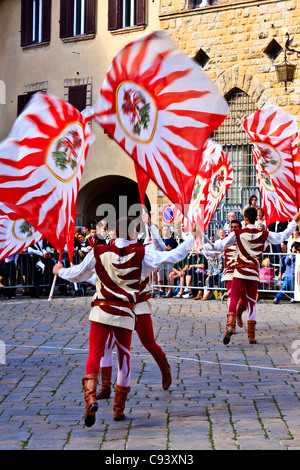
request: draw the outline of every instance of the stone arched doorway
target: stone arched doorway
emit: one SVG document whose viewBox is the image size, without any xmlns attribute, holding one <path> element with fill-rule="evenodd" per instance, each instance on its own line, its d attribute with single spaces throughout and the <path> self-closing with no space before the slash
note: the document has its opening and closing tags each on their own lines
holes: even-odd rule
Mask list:
<svg viewBox="0 0 300 470">
<path fill-rule="evenodd" d="M 80 225 L 97 222 L 103 218 L 108 219 L 109 225 L 114 225 L 114 222 L 120 217 L 129 215 L 134 217 L 138 217 L 142 211 L 137 183 L 129 178 L 117 175 L 108 175 L 96 179 L 90 182 L 80 189 L 78 194 L 77 213 L 77 223 Z M 145 200 L 145 204 L 149 213 L 151 212 L 151 205 L 146 194 Z"/>
</svg>

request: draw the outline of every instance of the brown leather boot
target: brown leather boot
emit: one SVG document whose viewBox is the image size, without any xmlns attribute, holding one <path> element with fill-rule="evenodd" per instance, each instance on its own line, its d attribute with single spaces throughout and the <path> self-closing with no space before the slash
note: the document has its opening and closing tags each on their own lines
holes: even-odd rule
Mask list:
<svg viewBox="0 0 300 470">
<path fill-rule="evenodd" d="M 82 379 L 82 384 L 84 387 L 84 396 L 86 403 L 86 409 L 84 419 L 86 427 L 92 427 L 95 422 L 95 414 L 98 409 L 98 405 L 96 399 L 96 390 L 98 381 L 96 374 L 89 374 Z"/>
<path fill-rule="evenodd" d="M 231 334 L 237 334 L 236 327 L 236 315 L 234 321 L 234 322 L 232 326 L 232 329 L 233 333 Z"/>
<path fill-rule="evenodd" d="M 197 296 L 193 299 L 196 300 L 201 300 L 202 298 L 203 291 L 201 290 L 199 290 Z"/>
<path fill-rule="evenodd" d="M 257 342 L 255 338 L 255 329 L 256 321 L 252 320 L 248 320 L 248 335 L 249 343 L 252 344 L 256 344 Z"/>
<path fill-rule="evenodd" d="M 204 301 L 211 299 L 210 298 L 211 291 L 208 290 L 205 295 L 201 300 Z"/>
<path fill-rule="evenodd" d="M 171 368 L 166 358 L 165 353 L 162 358 L 162 359 L 156 361 L 160 369 L 162 376 L 162 386 L 164 390 L 168 390 L 172 382 L 171 372 Z"/>
<path fill-rule="evenodd" d="M 108 366 L 110 367 L 104 367 L 100 368 L 101 382 L 102 385 L 100 390 L 96 393 L 96 398 L 97 400 L 109 398 L 111 394 L 111 382 L 112 370 L 112 366 Z"/>
<path fill-rule="evenodd" d="M 231 312 L 227 314 L 227 321 L 226 328 L 226 332 L 223 339 L 223 344 L 227 345 L 229 343 L 235 327 L 235 322 L 236 314 L 232 312 Z"/>
<path fill-rule="evenodd" d="M 127 396 L 130 391 L 130 387 L 125 387 L 117 385 L 116 385 L 114 401 L 113 408 L 114 416 L 114 420 L 117 421 L 123 420 L 125 417 L 124 411 L 125 407 L 125 404 Z"/>
</svg>

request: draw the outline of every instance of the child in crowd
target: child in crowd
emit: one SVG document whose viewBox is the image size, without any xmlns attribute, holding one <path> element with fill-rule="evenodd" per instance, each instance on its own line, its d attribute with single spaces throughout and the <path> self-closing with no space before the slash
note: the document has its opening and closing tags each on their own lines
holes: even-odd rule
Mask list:
<svg viewBox="0 0 300 470">
<path fill-rule="evenodd" d="M 274 268 L 271 263 L 271 260 L 268 258 L 264 258 L 262 261 L 260 271 L 260 288 L 265 289 L 273 287 L 274 283 L 274 278 L 275 272 Z M 259 303 L 261 302 L 259 297 L 257 294 L 257 302 Z"/>
<path fill-rule="evenodd" d="M 281 274 L 277 277 L 280 279 L 284 273 L 282 288 L 280 292 L 276 295 L 273 301 L 274 304 L 279 304 L 280 300 L 284 297 L 286 291 L 293 291 L 293 280 L 295 271 L 295 263 L 296 259 L 295 254 L 300 252 L 300 242 L 294 242 L 291 248 L 292 254 L 282 257 L 281 264 Z M 290 303 L 294 303 L 295 301 L 293 292 L 290 292 L 290 296 L 291 298 Z"/>
</svg>

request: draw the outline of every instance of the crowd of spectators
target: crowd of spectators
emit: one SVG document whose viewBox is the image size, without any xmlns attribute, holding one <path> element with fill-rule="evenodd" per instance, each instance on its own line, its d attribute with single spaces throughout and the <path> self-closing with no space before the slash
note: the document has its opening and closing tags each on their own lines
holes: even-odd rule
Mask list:
<svg viewBox="0 0 300 470">
<path fill-rule="evenodd" d="M 158 296 L 168 298 L 182 298 L 206 301 L 212 299 L 221 299 L 226 293 L 225 283 L 221 281 L 224 268 L 224 254 L 218 254 L 207 256 L 199 250 L 197 243 L 184 261 L 177 265 L 165 264 L 152 273 L 153 296 Z M 53 280 L 52 269 L 59 256 L 57 252 L 45 239 L 0 263 L 0 293 L 5 299 L 14 298 L 17 287 L 21 288 L 21 294 L 36 297 L 49 294 Z M 273 292 L 274 296 L 273 302 L 277 304 L 285 297 L 294 301 L 293 291 L 294 287 L 295 255 L 300 252 L 300 238 L 299 227 L 296 227 L 291 237 L 280 245 L 269 245 L 265 247 L 260 270 L 260 292 Z M 103 220 L 97 223 L 86 226 L 76 227 L 74 237 L 74 249 L 73 264 L 79 264 L 96 244 L 109 244 L 114 243 L 114 232 L 108 229 L 107 222 Z M 256 207 L 257 211 L 256 227 L 260 230 L 267 229 L 277 232 L 283 231 L 287 226 L 288 222 L 279 222 L 266 227 L 263 208 L 257 206 L 257 198 L 254 194 L 249 200 L 249 206 Z M 232 222 L 236 226 L 243 227 L 242 215 L 234 212 L 228 212 L 227 218 L 217 232 L 210 237 L 213 243 L 218 238 L 222 239 L 230 234 Z M 171 250 L 177 247 L 184 237 L 184 233 L 174 235 L 171 225 L 164 225 L 159 231 L 166 250 Z M 68 295 L 71 291 L 74 295 L 74 285 L 70 285 L 59 278 L 57 286 L 61 295 Z M 68 254 L 66 249 L 63 254 L 62 261 L 66 268 L 70 265 Z M 93 290 L 94 286 L 83 286 L 84 292 L 88 288 Z M 144 241 L 142 236 L 139 241 Z"/>
<path fill-rule="evenodd" d="M 6 299 L 12 299 L 15 297 L 17 288 L 21 288 L 21 294 L 25 296 L 36 297 L 49 294 L 53 280 L 52 267 L 58 260 L 59 254 L 46 240 L 42 240 L 35 243 L 18 253 L 4 260 L 0 264 L 0 294 Z M 77 227 L 75 228 L 74 241 L 73 264 L 77 264 L 81 262 L 89 251 L 97 244 L 108 244 L 112 242 L 113 236 L 113 232 L 108 232 L 107 221 L 103 220 L 98 223 Z M 69 285 L 64 281 L 58 278 L 57 285 L 60 294 L 66 295 L 70 292 L 74 293 L 74 285 Z M 70 267 L 70 262 L 66 247 L 62 257 L 62 262 L 65 267 Z M 84 291 L 88 287 L 84 284 Z M 89 287 L 93 290 L 93 285 Z"/>
<path fill-rule="evenodd" d="M 164 280 L 160 274 L 153 273 L 154 295 L 166 298 L 191 298 L 204 301 L 212 299 L 221 299 L 226 293 L 225 285 L 221 280 L 224 267 L 224 255 L 220 254 L 208 257 L 195 246 L 189 255 L 180 266 L 169 266 L 160 270 L 164 275 Z M 294 289 L 295 255 L 300 252 L 300 240 L 299 227 L 296 227 L 291 237 L 279 245 L 266 245 L 261 263 L 260 274 L 260 292 L 275 295 L 273 302 L 277 304 L 284 298 L 290 299 L 290 302 L 294 302 Z M 244 208 L 241 214 L 228 211 L 227 218 L 217 232 L 210 237 L 212 241 L 226 237 L 231 232 L 231 223 L 237 224 L 240 228 L 244 227 L 244 223 L 241 219 L 245 208 L 251 206 L 257 208 L 257 219 L 255 223 L 258 230 L 269 230 L 275 232 L 283 232 L 286 228 L 289 222 L 279 222 L 266 226 L 263 208 L 257 206 L 257 197 L 253 194 L 249 199 L 249 205 Z M 162 240 L 171 247 L 170 238 L 170 228 L 168 238 L 165 238 L 162 230 Z"/>
</svg>

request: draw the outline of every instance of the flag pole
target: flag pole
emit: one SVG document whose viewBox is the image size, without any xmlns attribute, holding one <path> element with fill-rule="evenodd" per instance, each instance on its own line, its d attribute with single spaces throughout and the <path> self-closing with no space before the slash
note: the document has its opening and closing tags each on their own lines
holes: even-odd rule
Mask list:
<svg viewBox="0 0 300 470">
<path fill-rule="evenodd" d="M 74 282 L 74 287 L 76 292 L 78 290 L 78 286 L 77 282 Z M 75 265 L 72 263 L 70 263 L 70 266 L 72 267 Z"/>
<path fill-rule="evenodd" d="M 149 239 L 150 239 L 148 224 L 144 224 L 145 226 L 146 234 L 146 238 Z M 146 213 L 145 208 L 144 204 L 143 206 L 142 204 L 142 212 L 145 214 Z"/>
<path fill-rule="evenodd" d="M 48 299 L 48 302 L 52 301 L 53 297 L 54 290 L 57 278 L 57 274 L 55 274 L 52 284 Z"/>
<path fill-rule="evenodd" d="M 296 179 L 295 163 L 294 158 L 295 157 L 296 159 L 299 153 L 299 158 L 300 156 L 300 147 L 298 147 L 297 150 L 297 154 L 295 156 L 293 155 L 292 154 L 293 171 L 294 182 L 296 191 L 296 198 L 297 210 L 299 213 L 300 208 L 299 204 L 298 195 Z"/>
<path fill-rule="evenodd" d="M 203 237 L 206 242 L 208 242 L 213 248 L 213 243 L 201 229 L 199 225 L 198 227 L 197 223 L 196 225 L 200 231 L 201 236 Z M 191 225 L 195 224 L 193 223 L 195 222 L 193 222 L 188 218 L 190 217 L 186 217 L 186 218 Z"/>
<path fill-rule="evenodd" d="M 57 274 L 55 274 L 53 280 L 51 288 L 48 299 L 48 302 L 52 301 L 55 287 L 57 279 Z M 60 253 L 58 263 L 61 262 L 62 257 L 62 253 Z"/>
</svg>

